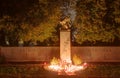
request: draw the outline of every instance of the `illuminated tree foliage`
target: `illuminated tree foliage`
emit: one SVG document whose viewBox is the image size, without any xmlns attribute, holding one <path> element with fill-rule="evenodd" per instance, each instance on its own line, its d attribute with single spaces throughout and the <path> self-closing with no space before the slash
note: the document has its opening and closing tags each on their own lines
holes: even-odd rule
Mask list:
<svg viewBox="0 0 120 78">
<path fill-rule="evenodd" d="M 60 5 L 59 5 L 56 3 L 60 1 L 44 0 L 39 0 L 39 2 L 36 6 L 36 3 L 33 8 L 32 7 L 28 13 L 27 13 L 30 19 L 29 21 L 28 21 L 30 25 L 29 27 L 30 27 L 28 31 L 29 32 L 26 32 L 22 38 L 23 39 L 26 41 L 31 41 L 35 42 L 39 41 L 40 42 L 45 42 L 45 40 L 47 44 L 45 45 L 49 45 L 49 41 L 50 43 L 49 39 L 52 39 L 50 40 L 54 42 L 58 41 L 58 39 L 56 35 L 52 33 L 56 32 L 56 30 L 55 29 L 58 23 L 60 16 Z M 24 28 L 24 23 L 23 26 Z"/>
<path fill-rule="evenodd" d="M 76 39 L 76 42 L 79 44 L 81 44 L 85 42 L 89 42 L 92 44 L 90 45 L 95 44 L 98 42 L 105 42 L 110 43 L 114 42 L 117 37 L 120 37 L 119 31 L 120 27 L 120 4 L 119 0 L 78 0 L 76 7 L 77 15 L 75 22 L 75 25 L 78 30 L 77 29 L 77 34 L 75 35 Z"/>
<path fill-rule="evenodd" d="M 27 1 L 23 0 L 19 2 L 15 1 L 17 0 L 12 0 L 14 1 L 8 2 L 8 6 L 6 3 L 6 7 L 0 8 L 0 45 L 18 46 L 19 44 L 30 45 L 59 45 L 59 38 L 57 28 L 58 23 L 62 14 L 61 10 L 61 6 L 68 6 L 63 4 L 66 2 L 70 3 L 69 2 L 73 0 L 29 0 Z M 74 20 L 73 27 L 75 33 L 73 34 L 75 38 L 75 41 L 72 41 L 79 45 L 83 45 L 87 43 L 90 43 L 90 45 L 94 45 L 95 44 L 100 45 L 97 43 L 109 43 L 114 45 L 114 43 L 118 43 L 116 44 L 119 45 L 120 39 L 120 0 L 75 0 L 77 1 L 75 9 L 76 9 L 76 19 Z M 7 6 L 9 7 L 5 10 L 4 8 L 8 7 Z M 4 6 L 5 2 L 3 5 Z"/>
<path fill-rule="evenodd" d="M 1 18 L 0 21 L 0 29 L 1 35 L 0 33 L 1 44 L 5 45 L 5 44 L 9 45 L 11 43 L 9 41 L 10 39 L 12 44 L 11 45 L 16 43 L 13 43 L 17 41 L 15 41 L 17 37 L 16 31 L 17 32 L 16 28 L 13 23 L 13 19 L 9 16 L 3 16 L 2 20 Z M 16 34 L 16 38 L 15 36 Z M 13 38 L 14 36 L 14 40 Z M 8 39 L 9 39 L 9 40 L 8 41 Z"/>
<path fill-rule="evenodd" d="M 49 39 L 55 43 L 57 40 L 58 42 L 58 37 L 53 33 L 57 31 L 55 29 L 58 23 L 60 16 L 60 7 L 59 0 L 58 1 L 52 0 L 39 0 L 38 2 L 33 4 L 31 7 L 27 8 L 26 9 L 23 13 L 19 15 L 18 12 L 16 15 L 12 16 L 8 14 L 7 16 L 7 14 L 2 17 L 1 16 L 0 23 L 0 30 L 2 34 L 0 36 L 5 38 L 1 39 L 3 38 L 0 39 L 4 40 L 0 43 L 2 44 L 6 44 L 7 41 L 8 43 L 8 45 L 14 45 L 12 46 L 18 45 L 20 41 L 28 43 L 28 44 L 31 43 L 34 45 L 38 42 L 43 42 L 48 41 L 48 42 L 45 42 L 49 44 L 49 40 Z"/>
<path fill-rule="evenodd" d="M 115 9 L 113 10 L 111 15 L 113 15 L 114 24 L 116 28 L 115 33 L 116 31 L 116 35 L 120 41 L 120 0 L 115 0 L 112 4 L 114 5 L 109 7 Z M 108 4 L 108 6 L 109 6 L 109 5 Z M 110 16 L 109 15 L 109 17 L 110 17 Z M 110 23 L 111 23 L 111 22 L 110 21 Z"/>
</svg>

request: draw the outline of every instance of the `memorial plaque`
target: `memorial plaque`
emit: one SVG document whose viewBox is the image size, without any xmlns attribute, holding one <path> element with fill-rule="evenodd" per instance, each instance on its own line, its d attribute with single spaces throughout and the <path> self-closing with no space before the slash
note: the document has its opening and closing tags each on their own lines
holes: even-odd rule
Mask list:
<svg viewBox="0 0 120 78">
<path fill-rule="evenodd" d="M 71 46 L 70 35 L 70 31 L 60 31 L 60 56 L 61 60 L 66 61 L 71 61 Z"/>
</svg>

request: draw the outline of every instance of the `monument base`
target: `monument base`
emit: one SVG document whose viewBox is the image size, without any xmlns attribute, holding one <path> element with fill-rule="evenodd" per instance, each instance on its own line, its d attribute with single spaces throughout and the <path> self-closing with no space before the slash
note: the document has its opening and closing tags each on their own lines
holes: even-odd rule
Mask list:
<svg viewBox="0 0 120 78">
<path fill-rule="evenodd" d="M 71 38 L 70 33 L 71 35 L 70 31 L 64 30 L 66 31 L 61 30 L 63 31 L 60 31 L 60 60 L 56 63 L 52 64 L 48 66 L 47 65 L 47 69 L 53 71 L 58 72 L 58 75 L 75 75 L 75 72 L 82 70 L 86 68 L 86 63 L 85 63 L 82 65 L 74 65 L 72 64 L 71 55 Z"/>
</svg>

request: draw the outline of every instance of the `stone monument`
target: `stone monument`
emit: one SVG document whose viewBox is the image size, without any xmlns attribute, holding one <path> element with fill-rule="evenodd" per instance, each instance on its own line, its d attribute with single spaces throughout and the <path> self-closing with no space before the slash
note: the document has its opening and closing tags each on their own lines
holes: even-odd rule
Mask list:
<svg viewBox="0 0 120 78">
<path fill-rule="evenodd" d="M 64 61 L 68 63 L 71 62 L 71 32 L 70 27 L 71 29 L 71 23 L 70 25 L 71 22 L 69 17 L 65 17 L 62 21 L 60 21 L 61 26 L 60 29 L 60 58 L 63 62 Z"/>
<path fill-rule="evenodd" d="M 75 75 L 75 72 L 78 71 L 85 69 L 87 64 L 85 63 L 82 64 L 84 65 L 74 65 L 72 64 L 71 55 L 71 22 L 69 17 L 65 17 L 64 19 L 60 21 L 60 61 L 57 62 L 60 62 L 56 64 L 52 64 L 47 67 L 47 69 L 53 71 L 58 72 L 58 75 L 66 75 L 64 74 L 69 75 Z"/>
</svg>

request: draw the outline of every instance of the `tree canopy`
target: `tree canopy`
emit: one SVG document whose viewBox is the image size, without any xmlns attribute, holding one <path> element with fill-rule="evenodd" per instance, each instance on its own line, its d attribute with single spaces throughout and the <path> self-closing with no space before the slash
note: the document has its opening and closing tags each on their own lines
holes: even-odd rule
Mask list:
<svg viewBox="0 0 120 78">
<path fill-rule="evenodd" d="M 120 7 L 120 3 L 119 0 L 113 0 L 115 1 L 111 0 L 78 0 L 76 7 L 78 9 L 76 10 L 77 12 L 76 18 L 75 25 L 78 30 L 77 33 L 75 37 L 76 37 L 76 42 L 79 44 L 81 44 L 85 42 L 89 43 L 90 41 L 91 45 L 98 43 L 97 42 L 113 43 L 116 39 L 116 38 L 120 37 L 119 31 L 120 25 L 120 9 L 119 11 Z"/>
<path fill-rule="evenodd" d="M 1 5 L 0 12 L 1 10 L 0 17 L 0 45 L 4 46 L 8 45 L 11 46 L 26 45 L 24 46 L 33 45 L 40 45 L 51 46 L 55 45 L 58 46 L 59 44 L 59 33 L 57 29 L 60 19 L 63 14 L 62 13 L 61 6 L 66 6 L 67 8 L 69 3 L 73 0 L 29 0 L 17 2 L 18 1 L 14 0 L 11 3 L 7 2 L 0 3 Z M 109 44 L 116 45 L 120 45 L 120 0 L 76 0 L 76 4 L 74 8 L 74 9 L 77 13 L 74 13 L 76 17 L 72 23 L 73 28 L 74 28 L 72 36 L 74 36 L 73 45 L 76 43 L 75 45 L 104 45 Z M 68 4 L 64 4 L 65 2 L 68 3 Z M 66 10 L 65 12 L 69 9 L 63 9 Z M 105 44 L 100 44 L 100 43 L 104 43 Z M 74 11 L 70 12 L 71 13 Z"/>
<path fill-rule="evenodd" d="M 5 42 L 6 38 L 9 43 L 10 41 L 10 45 L 17 45 L 20 40 L 27 42 L 29 42 L 36 43 L 37 41 L 42 42 L 43 42 L 51 38 L 55 43 L 56 40 L 54 39 L 57 39 L 55 35 L 54 36 L 53 32 L 56 32 L 55 27 L 56 27 L 60 17 L 60 8 L 59 1 L 49 0 L 39 0 L 38 3 L 33 4 L 33 6 L 29 8 L 27 8 L 27 9 L 23 14 L 14 16 L 6 15 L 5 14 L 2 18 L 1 16 L 0 27 L 1 32 L 2 34 L 0 35 L 6 37 L 3 39 Z M 13 41 L 13 42 L 11 41 L 12 39 Z M 2 43 L 5 44 L 5 43 L 6 42 Z"/>
</svg>

